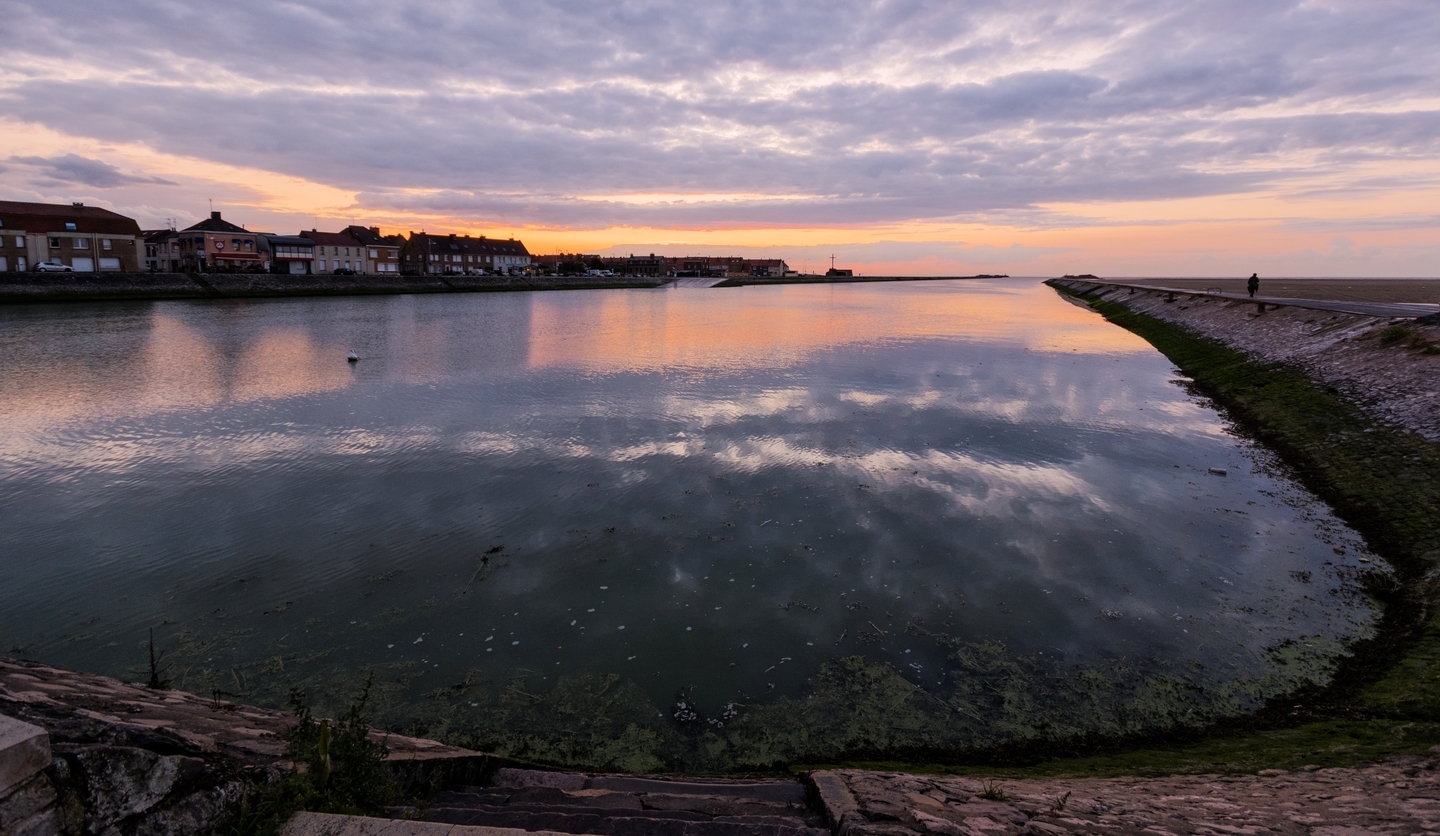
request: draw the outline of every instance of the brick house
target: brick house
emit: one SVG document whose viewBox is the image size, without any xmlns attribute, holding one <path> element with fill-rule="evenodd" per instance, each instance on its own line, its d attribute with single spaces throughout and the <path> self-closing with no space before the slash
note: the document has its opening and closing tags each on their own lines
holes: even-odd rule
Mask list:
<svg viewBox="0 0 1440 836">
<path fill-rule="evenodd" d="M 7 201 L 0 201 L 0 274 L 31 270 L 41 261 L 60 262 L 76 272 L 137 272 L 141 271 L 142 234 L 137 222 L 131 218 L 97 207 L 87 207 L 79 203 L 65 205 Z"/>
<path fill-rule="evenodd" d="M 306 236 L 285 236 L 266 233 L 259 235 L 259 244 L 262 251 L 264 267 L 272 274 L 301 275 L 313 275 L 315 270 L 315 243 Z"/>
<path fill-rule="evenodd" d="M 461 275 L 506 274 L 528 271 L 531 266 L 531 257 L 522 242 L 515 239 L 490 239 L 484 236 L 434 235 L 423 232 L 417 233 L 412 231 L 408 239 L 400 249 L 401 271 L 408 274 L 439 275 Z"/>
<path fill-rule="evenodd" d="M 358 241 L 365 249 L 365 263 L 367 267 L 365 272 L 377 275 L 396 275 L 400 273 L 400 251 L 405 242 L 405 237 L 398 235 L 382 236 L 378 227 L 365 227 L 353 225 L 343 230 Z"/>
<path fill-rule="evenodd" d="M 178 232 L 172 229 L 144 230 L 143 248 L 144 246 L 143 267 L 147 272 L 180 272 Z"/>
<path fill-rule="evenodd" d="M 261 250 L 260 235 L 223 219 L 219 211 L 212 211 L 209 218 L 178 232 L 175 239 L 181 270 L 200 272 L 260 272 L 264 270 L 264 256 Z"/>
<path fill-rule="evenodd" d="M 373 272 L 367 263 L 365 255 L 366 249 L 359 240 L 348 231 L 336 232 L 322 232 L 313 230 L 299 233 L 314 242 L 314 274 L 331 274 L 338 270 L 352 270 L 357 273 L 366 274 Z"/>
</svg>

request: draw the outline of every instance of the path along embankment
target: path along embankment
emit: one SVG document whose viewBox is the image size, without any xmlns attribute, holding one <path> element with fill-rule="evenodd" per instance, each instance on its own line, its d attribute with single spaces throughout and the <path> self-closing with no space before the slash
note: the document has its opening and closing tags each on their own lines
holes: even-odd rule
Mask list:
<svg viewBox="0 0 1440 836">
<path fill-rule="evenodd" d="M 1259 300 L 1191 291 L 1148 289 L 1132 285 L 1054 279 L 1052 285 L 1175 324 L 1239 350 L 1262 362 L 1297 365 L 1321 384 L 1332 387 L 1384 423 L 1418 433 L 1429 440 L 1440 441 L 1440 322 L 1432 314 L 1436 306 L 1297 300 L 1263 297 Z M 1384 314 L 1360 313 L 1372 309 L 1382 310 Z"/>
<path fill-rule="evenodd" d="M 549 276 L 543 277 L 501 276 L 370 276 L 288 275 L 242 273 L 25 273 L 4 275 L 0 280 L 0 304 L 81 301 L 247 298 L 553 290 L 659 286 L 663 280 L 640 277 Z"/>
</svg>

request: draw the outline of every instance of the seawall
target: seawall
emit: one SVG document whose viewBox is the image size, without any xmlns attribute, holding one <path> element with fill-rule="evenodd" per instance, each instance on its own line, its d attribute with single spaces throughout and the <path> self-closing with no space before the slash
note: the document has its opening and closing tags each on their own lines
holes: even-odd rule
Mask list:
<svg viewBox="0 0 1440 836">
<path fill-rule="evenodd" d="M 248 298 L 471 292 L 492 292 L 660 286 L 662 280 L 640 277 L 551 276 L 547 277 L 476 276 L 358 276 L 245 274 L 125 273 L 28 273 L 20 274 L 0 274 L 0 304 L 125 300 Z"/>
<path fill-rule="evenodd" d="M 1086 281 L 1051 280 L 1051 287 L 1149 342 L 1190 378 L 1189 389 L 1213 401 L 1240 431 L 1266 444 L 1302 483 L 1333 508 L 1394 570 L 1362 573 L 1368 592 L 1385 608 L 1376 637 L 1354 647 L 1329 688 L 1273 703 L 1261 715 L 1283 726 L 1313 718 L 1310 734 L 1320 741 L 1330 736 L 1375 739 L 1403 728 L 1440 738 L 1440 479 L 1440 452 L 1435 413 L 1440 402 L 1440 324 L 1435 317 L 1377 317 L 1283 305 L 1255 302 Z M 1255 736 L 1256 746 L 1279 745 L 1283 732 Z"/>
<path fill-rule="evenodd" d="M 1381 316 L 1309 307 L 1329 303 L 1276 300 L 1259 301 L 1166 289 L 1148 289 L 1134 285 L 1073 280 L 1051 280 L 1050 285 L 1173 323 L 1239 350 L 1258 361 L 1298 366 L 1315 380 L 1336 390 L 1382 423 L 1416 433 L 1431 441 L 1440 441 L 1440 323 L 1432 316 Z"/>
</svg>

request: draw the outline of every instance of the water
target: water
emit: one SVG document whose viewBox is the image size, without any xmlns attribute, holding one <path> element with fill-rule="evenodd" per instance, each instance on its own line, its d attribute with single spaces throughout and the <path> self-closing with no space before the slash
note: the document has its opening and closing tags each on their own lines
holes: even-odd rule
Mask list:
<svg viewBox="0 0 1440 836">
<path fill-rule="evenodd" d="M 372 670 L 382 722 L 527 756 L 609 768 L 731 768 L 864 751 L 950 750 L 1091 731 L 1114 733 L 1211 720 L 1254 709 L 1267 697 L 1327 677 L 1348 643 L 1369 633 L 1377 614 L 1354 580 L 1364 544 L 1186 389 L 1171 364 L 1142 341 L 1030 280 L 869 285 L 10 307 L 0 319 L 0 651 L 131 679 L 144 679 L 150 630 L 175 687 L 278 706 L 297 684 L 325 707 L 340 704 Z"/>
</svg>

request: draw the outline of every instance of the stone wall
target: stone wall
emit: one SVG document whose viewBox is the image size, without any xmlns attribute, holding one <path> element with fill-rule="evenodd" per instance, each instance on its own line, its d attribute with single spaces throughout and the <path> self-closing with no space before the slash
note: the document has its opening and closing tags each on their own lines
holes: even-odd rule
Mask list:
<svg viewBox="0 0 1440 836">
<path fill-rule="evenodd" d="M 59 832 L 59 817 L 55 787 L 45 772 L 51 763 L 50 735 L 42 728 L 0 714 L 0 836 L 29 836 Z"/>
<path fill-rule="evenodd" d="M 92 273 L 0 273 L 0 303 L 126 300 L 248 298 L 300 296 L 321 296 L 580 289 L 624 287 L 657 287 L 661 279 L 576 276 L 531 277 L 491 276 L 297 276 L 264 274 Z"/>
<path fill-rule="evenodd" d="M 290 772 L 281 735 L 295 720 L 285 713 L 234 704 L 177 691 L 161 690 L 27 662 L 0 658 L 0 799 L 0 836 L 151 836 L 210 833 L 236 814 L 252 788 Z M 407 792 L 482 781 L 493 769 L 513 762 L 427 740 L 375 731 L 371 736 L 386 743 L 392 774 Z"/>
<path fill-rule="evenodd" d="M 1054 280 L 1052 284 L 1181 326 L 1194 333 L 1220 341 L 1263 362 L 1300 366 L 1313 380 L 1333 387 L 1383 423 L 1411 431 L 1433 442 L 1440 439 L 1440 348 L 1440 324 L 1433 315 L 1422 319 L 1374 316 L 1306 308 L 1301 299 L 1294 305 L 1252 302 L 1199 293 L 1173 292 L 1097 282 Z M 1392 342 L 1383 338 L 1387 328 L 1402 324 L 1412 337 Z"/>
</svg>

